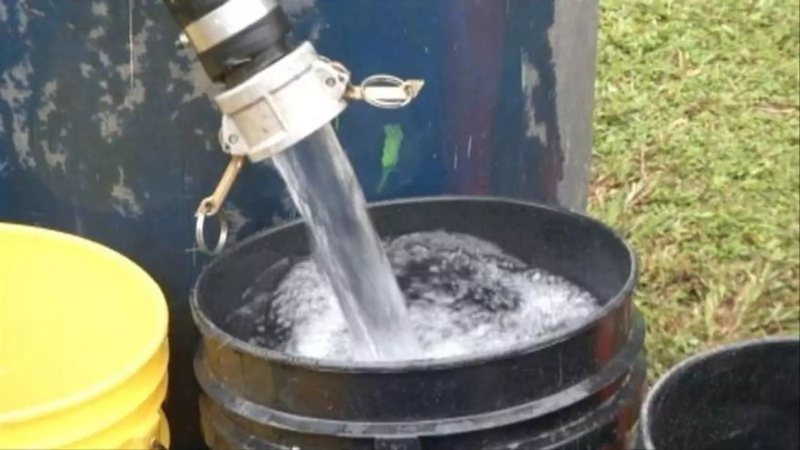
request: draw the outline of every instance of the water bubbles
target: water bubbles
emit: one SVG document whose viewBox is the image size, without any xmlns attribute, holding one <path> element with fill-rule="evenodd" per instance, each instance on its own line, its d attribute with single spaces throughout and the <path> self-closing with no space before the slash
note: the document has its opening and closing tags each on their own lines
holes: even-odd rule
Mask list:
<svg viewBox="0 0 800 450">
<path fill-rule="evenodd" d="M 468 355 L 479 352 L 500 351 L 584 320 L 599 308 L 597 300 L 590 294 L 562 278 L 529 266 L 493 244 L 468 235 L 438 231 L 411 234 L 399 237 L 386 244 L 387 255 L 406 299 L 410 321 L 425 358 L 433 359 Z M 304 261 L 295 265 L 284 278 L 269 301 L 270 309 L 267 327 L 285 328 L 288 338 L 282 344 L 282 351 L 311 358 L 351 361 L 357 359 L 344 317 L 331 289 L 312 261 Z M 258 324 L 255 335 L 262 332 L 264 324 Z M 255 341 L 263 346 L 267 341 L 256 337 Z"/>
</svg>

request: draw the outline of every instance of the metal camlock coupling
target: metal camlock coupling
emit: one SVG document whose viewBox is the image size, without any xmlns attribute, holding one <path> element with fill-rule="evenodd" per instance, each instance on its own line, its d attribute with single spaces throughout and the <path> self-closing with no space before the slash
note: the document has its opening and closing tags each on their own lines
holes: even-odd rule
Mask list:
<svg viewBox="0 0 800 450">
<path fill-rule="evenodd" d="M 231 160 L 213 194 L 202 201 L 196 213 L 196 241 L 201 251 L 214 255 L 223 251 L 228 235 L 228 227 L 221 207 L 246 159 L 255 162 L 261 162 L 280 152 L 285 151 L 339 116 L 347 106 L 347 100 L 359 100 L 381 109 L 397 109 L 408 105 L 419 93 L 424 85 L 424 80 L 405 80 L 389 75 L 374 75 L 367 78 L 359 85 L 351 85 L 351 72 L 342 64 L 318 55 L 311 43 L 305 42 L 289 54 L 242 83 L 218 95 L 215 100 L 223 115 L 218 139 L 223 151 L 231 156 Z M 205 219 L 209 216 L 217 216 L 220 224 L 220 235 L 213 249 L 207 245 L 204 232 Z"/>
</svg>

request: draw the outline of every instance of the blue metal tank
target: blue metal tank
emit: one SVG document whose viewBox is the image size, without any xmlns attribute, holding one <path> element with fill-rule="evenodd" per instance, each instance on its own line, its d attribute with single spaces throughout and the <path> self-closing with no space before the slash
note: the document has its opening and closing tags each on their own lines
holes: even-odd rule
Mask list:
<svg viewBox="0 0 800 450">
<path fill-rule="evenodd" d="M 177 43 L 178 29 L 160 0 L 0 0 L 0 219 L 55 228 L 97 240 L 131 257 L 153 275 L 170 298 L 172 359 L 168 410 L 177 449 L 200 447 L 196 408 L 196 389 L 190 368 L 197 337 L 189 316 L 188 299 L 190 287 L 206 259 L 194 246 L 194 212 L 200 199 L 212 192 L 227 162 L 215 139 L 221 118 L 210 101 L 214 91 L 191 52 Z M 335 124 L 370 200 L 442 194 L 486 194 L 545 201 L 580 210 L 585 206 L 591 147 L 592 104 L 595 75 L 598 3 L 591 0 L 283 0 L 295 26 L 294 38 L 312 40 L 320 53 L 345 63 L 357 80 L 378 72 L 425 79 L 426 87 L 408 108 L 395 111 L 378 110 L 354 103 Z M 280 179 L 269 166 L 246 166 L 226 204 L 236 238 L 297 217 Z"/>
</svg>

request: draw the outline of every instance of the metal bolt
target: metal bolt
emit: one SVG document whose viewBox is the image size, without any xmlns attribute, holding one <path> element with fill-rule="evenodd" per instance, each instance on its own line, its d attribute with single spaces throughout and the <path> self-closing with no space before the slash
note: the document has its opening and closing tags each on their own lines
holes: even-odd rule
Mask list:
<svg viewBox="0 0 800 450">
<path fill-rule="evenodd" d="M 228 141 L 231 145 L 235 145 L 238 141 L 239 139 L 238 135 L 234 134 L 232 134 L 228 137 Z"/>
<path fill-rule="evenodd" d="M 331 77 L 330 77 L 325 80 L 325 84 L 329 87 L 333 87 L 336 85 L 336 81 L 335 78 Z"/>
<path fill-rule="evenodd" d="M 186 46 L 190 44 L 190 40 L 186 34 L 182 32 L 179 36 L 177 42 L 178 45 Z"/>
</svg>

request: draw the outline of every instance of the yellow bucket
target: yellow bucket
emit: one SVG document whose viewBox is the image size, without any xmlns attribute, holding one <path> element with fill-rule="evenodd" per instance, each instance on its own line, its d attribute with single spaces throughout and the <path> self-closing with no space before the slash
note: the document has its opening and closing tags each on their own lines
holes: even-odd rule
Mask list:
<svg viewBox="0 0 800 450">
<path fill-rule="evenodd" d="M 121 255 L 101 245 L 70 235 L 38 228 L 0 223 L 0 449 L 155 449 L 169 447 L 169 430 L 160 409 L 166 395 L 168 352 L 167 336 L 168 314 L 165 300 L 159 287 L 142 269 Z"/>
</svg>

